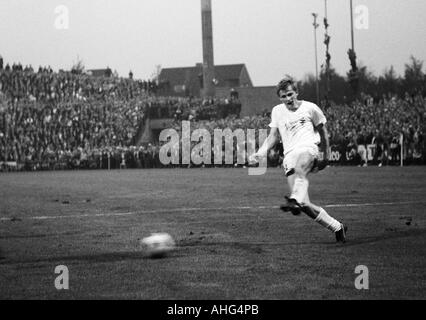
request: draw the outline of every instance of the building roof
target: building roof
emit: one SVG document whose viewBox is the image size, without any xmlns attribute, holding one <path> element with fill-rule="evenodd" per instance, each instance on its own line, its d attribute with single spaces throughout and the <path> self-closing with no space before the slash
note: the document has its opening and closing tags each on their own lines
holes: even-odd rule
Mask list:
<svg viewBox="0 0 426 320">
<path fill-rule="evenodd" d="M 220 83 L 224 81 L 224 80 L 233 79 L 239 79 L 241 75 L 241 73 L 245 67 L 245 65 L 243 64 L 232 64 L 230 65 L 221 65 L 215 66 L 215 77 L 219 82 Z"/>
<path fill-rule="evenodd" d="M 160 82 L 165 81 L 169 82 L 172 86 L 175 85 L 190 85 L 194 81 L 199 81 L 200 77 L 202 77 L 203 70 L 202 69 L 202 64 L 197 64 L 196 66 L 190 67 L 167 68 L 162 69 L 159 78 Z M 215 66 L 215 79 L 217 80 L 218 86 L 226 86 L 227 80 L 236 79 L 240 79 L 242 73 L 245 68 L 245 64 L 231 64 L 229 65 L 219 65 Z"/>
<path fill-rule="evenodd" d="M 188 84 L 194 79 L 198 78 L 202 73 L 202 69 L 195 67 L 182 67 L 178 68 L 165 68 L 161 70 L 159 77 L 160 82 L 163 81 L 167 81 L 171 84 Z"/>
</svg>

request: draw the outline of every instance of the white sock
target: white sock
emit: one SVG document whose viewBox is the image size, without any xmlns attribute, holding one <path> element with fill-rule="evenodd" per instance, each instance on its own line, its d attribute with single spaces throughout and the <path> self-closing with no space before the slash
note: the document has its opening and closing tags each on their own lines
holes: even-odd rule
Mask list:
<svg viewBox="0 0 426 320">
<path fill-rule="evenodd" d="M 321 208 L 320 212 L 315 221 L 319 223 L 319 224 L 332 231 L 335 232 L 339 231 L 341 228 L 341 223 L 332 217 L 322 208 Z"/>
<path fill-rule="evenodd" d="M 290 197 L 290 198 L 294 199 L 300 204 L 302 204 L 307 194 L 309 185 L 309 181 L 305 178 L 301 178 L 297 177 L 294 182 L 293 191 Z"/>
</svg>

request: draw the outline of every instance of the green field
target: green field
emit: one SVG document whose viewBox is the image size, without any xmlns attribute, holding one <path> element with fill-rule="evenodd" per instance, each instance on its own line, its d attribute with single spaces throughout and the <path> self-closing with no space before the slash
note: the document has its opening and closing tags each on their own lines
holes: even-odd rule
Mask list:
<svg viewBox="0 0 426 320">
<path fill-rule="evenodd" d="M 280 169 L 269 169 L 264 176 L 249 176 L 246 169 L 182 169 L 5 173 L 0 175 L 0 299 L 280 299 L 426 299 L 426 167 L 367 167 L 332 167 L 311 177 L 311 200 L 327 208 L 329 213 L 349 226 L 347 244 L 336 244 L 334 235 L 303 215 L 296 217 L 277 210 L 289 188 Z M 141 251 L 137 240 L 158 231 L 171 233 L 179 246 L 165 259 L 147 259 Z M 369 290 L 356 290 L 354 283 L 356 278 L 355 269 L 358 265 L 366 265 L 369 271 Z M 69 290 L 57 290 L 54 285 L 57 265 L 66 265 L 69 271 Z"/>
</svg>

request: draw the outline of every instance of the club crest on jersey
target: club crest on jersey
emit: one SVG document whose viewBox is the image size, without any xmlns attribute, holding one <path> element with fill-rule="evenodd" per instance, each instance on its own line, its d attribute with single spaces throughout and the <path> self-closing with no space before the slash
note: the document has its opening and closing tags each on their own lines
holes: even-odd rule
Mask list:
<svg viewBox="0 0 426 320">
<path fill-rule="evenodd" d="M 288 123 L 286 123 L 286 128 L 291 131 L 295 130 L 296 129 L 305 125 L 307 121 L 303 116 L 303 118 L 292 121 Z"/>
</svg>

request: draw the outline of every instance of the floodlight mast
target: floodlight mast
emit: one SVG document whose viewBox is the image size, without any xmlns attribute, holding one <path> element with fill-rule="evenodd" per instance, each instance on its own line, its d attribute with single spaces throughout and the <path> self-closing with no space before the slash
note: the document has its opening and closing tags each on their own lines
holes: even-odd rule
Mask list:
<svg viewBox="0 0 426 320">
<path fill-rule="evenodd" d="M 319 90 L 319 86 L 318 67 L 318 63 L 317 44 L 317 32 L 316 32 L 319 25 L 317 22 L 318 13 L 312 13 L 314 20 L 313 24 L 314 28 L 314 34 L 315 54 L 315 58 L 316 78 L 316 98 L 318 106 L 320 103 Z"/>
<path fill-rule="evenodd" d="M 328 15 L 327 0 L 325 0 L 325 15 L 324 20 L 325 34 L 325 38 L 324 43 L 326 47 L 326 55 L 325 68 L 325 78 L 326 82 L 325 103 L 324 107 L 327 108 L 329 107 L 329 100 L 331 92 L 330 83 L 330 77 L 331 79 L 330 70 L 330 64 L 331 56 L 329 51 L 330 41 L 330 37 L 328 32 L 329 24 L 328 19 Z"/>
</svg>

